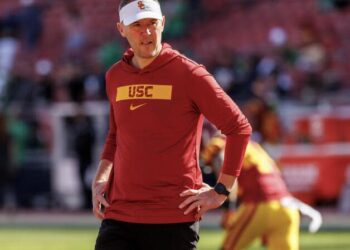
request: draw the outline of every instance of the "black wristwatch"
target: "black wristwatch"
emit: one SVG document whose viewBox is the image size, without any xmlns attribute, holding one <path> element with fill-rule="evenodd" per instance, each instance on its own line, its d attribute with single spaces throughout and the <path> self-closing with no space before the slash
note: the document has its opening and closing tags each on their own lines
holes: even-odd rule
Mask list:
<svg viewBox="0 0 350 250">
<path fill-rule="evenodd" d="M 226 189 L 225 185 L 223 185 L 223 184 L 219 182 L 220 183 L 217 183 L 214 187 L 214 191 L 221 195 L 229 196 L 230 192 Z"/>
</svg>

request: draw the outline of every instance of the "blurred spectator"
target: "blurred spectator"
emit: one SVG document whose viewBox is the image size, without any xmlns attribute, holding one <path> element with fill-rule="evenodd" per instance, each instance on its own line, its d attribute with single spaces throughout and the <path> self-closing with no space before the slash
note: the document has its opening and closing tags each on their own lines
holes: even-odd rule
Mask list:
<svg viewBox="0 0 350 250">
<path fill-rule="evenodd" d="M 0 208 L 4 206 L 5 202 L 5 198 L 7 193 L 8 183 L 10 172 L 10 138 L 7 130 L 7 126 L 5 116 L 1 111 L 0 116 Z"/>
<path fill-rule="evenodd" d="M 84 21 L 84 17 L 81 13 L 81 8 L 75 0 L 73 1 L 64 1 L 65 10 L 64 15 L 62 21 L 62 25 L 64 29 L 64 53 L 65 57 L 69 60 L 82 61 L 84 57 L 84 54 L 86 50 L 87 42 L 87 35 L 85 26 Z"/>
<path fill-rule="evenodd" d="M 8 160 L 7 183 L 5 201 L 5 207 L 10 207 L 12 208 L 17 206 L 18 200 L 16 189 L 17 174 L 19 170 L 23 166 L 25 158 L 25 154 L 28 144 L 30 134 L 29 127 L 26 121 L 24 114 L 24 107 L 13 105 L 11 109 L 8 113 L 6 124 L 10 141 L 8 145 L 10 146 L 8 149 L 10 153 L 9 162 Z"/>
<path fill-rule="evenodd" d="M 70 95 L 71 101 L 75 102 L 80 103 L 85 100 L 85 96 L 84 79 L 83 73 L 79 67 L 77 67 L 73 69 L 73 74 L 71 77 L 67 82 Z"/>
<path fill-rule="evenodd" d="M 276 143 L 281 142 L 282 135 L 283 131 L 281 125 L 277 112 L 273 108 L 273 106 L 269 106 L 265 101 L 257 96 L 258 97 L 252 98 L 245 102 L 242 107 L 242 111 L 246 116 L 252 126 L 253 130 L 252 138 L 256 141 L 263 143 Z"/>
<path fill-rule="evenodd" d="M 12 75 L 11 79 L 9 79 L 8 83 L 7 83 L 5 91 L 6 91 L 5 102 L 6 105 L 18 104 L 19 105 L 32 105 L 34 101 L 34 96 L 35 91 L 36 91 L 34 82 L 30 76 L 18 75 Z"/>
<path fill-rule="evenodd" d="M 85 76 L 82 68 L 83 66 L 77 63 L 71 62 L 66 62 L 58 66 L 57 73 L 57 83 L 55 91 L 55 100 L 60 102 L 63 101 L 65 102 L 70 101 L 78 103 L 82 103 L 85 99 L 84 80 Z"/>
<path fill-rule="evenodd" d="M 25 44 L 28 49 L 33 50 L 37 47 L 42 36 L 43 28 L 43 15 L 44 11 L 47 6 L 39 3 L 34 0 L 20 0 L 21 8 L 17 10 L 16 14 L 21 27 L 21 31 L 24 37 Z"/>
<path fill-rule="evenodd" d="M 233 63 L 232 57 L 232 53 L 229 50 L 223 49 L 220 52 L 220 53 L 216 59 L 215 65 L 213 70 L 213 74 L 215 78 L 218 82 L 221 87 L 229 94 L 232 90 L 234 83 L 234 73 L 232 65 Z"/>
<path fill-rule="evenodd" d="M 77 115 L 74 118 L 74 147 L 75 152 L 77 157 L 79 168 L 79 173 L 80 181 L 83 193 L 83 208 L 88 209 L 92 208 L 91 199 L 92 195 L 91 186 L 91 180 L 88 182 L 87 173 L 90 166 L 93 162 L 93 151 L 95 144 L 95 132 L 91 121 L 88 117 L 84 115 L 82 111 L 78 111 Z"/>
<path fill-rule="evenodd" d="M 28 120 L 25 116 L 25 112 L 31 112 L 26 110 L 25 106 L 20 106 L 14 105 L 11 110 L 11 111 L 8 115 L 8 125 L 7 123 L 9 133 L 11 140 L 11 165 L 16 169 L 21 168 L 25 156 L 25 152 L 30 134 L 29 131 L 30 130 L 27 121 Z"/>
<path fill-rule="evenodd" d="M 326 52 L 325 48 L 322 43 L 320 35 L 321 35 L 314 22 L 312 17 L 308 17 L 299 24 L 300 39 L 299 52 L 299 56 L 296 63 L 297 68 L 301 71 L 301 81 L 305 84 L 302 87 L 302 93 L 301 97 L 304 102 L 312 104 L 318 103 L 323 90 L 322 75 L 321 75 L 324 69 L 326 60 Z"/>
<path fill-rule="evenodd" d="M 15 58 L 18 48 L 18 41 L 16 37 L 17 36 L 18 28 L 15 23 L 12 23 L 10 19 L 4 20 L 0 20 L 0 96 L 4 95 L 3 94 L 3 89 L 9 77 L 9 74 L 13 66 Z"/>
<path fill-rule="evenodd" d="M 86 75 L 84 81 L 84 85 L 85 99 L 88 101 L 98 101 L 105 100 L 107 99 L 105 91 L 105 77 L 104 70 L 102 71 L 99 64 L 95 63 L 94 65 L 90 65 L 89 69 L 87 70 Z"/>
<path fill-rule="evenodd" d="M 302 70 L 309 72 L 315 72 L 321 70 L 325 61 L 325 49 L 322 43 L 319 31 L 313 21 L 313 17 L 308 17 L 299 24 L 300 35 L 300 44 L 299 48 L 300 52 L 300 56 L 298 64 Z"/>
<path fill-rule="evenodd" d="M 52 62 L 48 60 L 43 59 L 38 61 L 37 61 L 35 65 L 36 77 L 37 92 L 35 98 L 37 103 L 44 104 L 51 104 L 53 100 L 54 96 L 54 92 L 55 82 L 52 72 L 53 68 Z"/>
</svg>

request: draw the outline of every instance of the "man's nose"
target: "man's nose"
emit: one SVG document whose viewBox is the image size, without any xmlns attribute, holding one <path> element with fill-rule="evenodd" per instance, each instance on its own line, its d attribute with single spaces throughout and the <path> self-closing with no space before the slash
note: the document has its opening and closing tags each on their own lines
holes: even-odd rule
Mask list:
<svg viewBox="0 0 350 250">
<path fill-rule="evenodd" d="M 142 29 L 142 33 L 147 34 L 145 35 L 150 35 L 151 33 L 151 28 L 147 26 L 146 26 Z"/>
</svg>

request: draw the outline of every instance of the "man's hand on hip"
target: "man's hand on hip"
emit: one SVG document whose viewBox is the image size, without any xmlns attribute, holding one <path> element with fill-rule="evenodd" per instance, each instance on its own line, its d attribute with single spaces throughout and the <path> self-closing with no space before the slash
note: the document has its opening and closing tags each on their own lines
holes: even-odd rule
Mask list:
<svg viewBox="0 0 350 250">
<path fill-rule="evenodd" d="M 185 199 L 179 206 L 180 209 L 185 209 L 184 213 L 185 215 L 193 211 L 197 212 L 196 213 L 196 219 L 199 220 L 203 215 L 207 211 L 218 207 L 228 198 L 224 195 L 220 195 L 214 191 L 214 189 L 207 184 L 203 183 L 202 187 L 197 190 L 193 189 L 189 189 L 184 191 L 179 195 L 182 197 L 186 197 Z"/>
</svg>

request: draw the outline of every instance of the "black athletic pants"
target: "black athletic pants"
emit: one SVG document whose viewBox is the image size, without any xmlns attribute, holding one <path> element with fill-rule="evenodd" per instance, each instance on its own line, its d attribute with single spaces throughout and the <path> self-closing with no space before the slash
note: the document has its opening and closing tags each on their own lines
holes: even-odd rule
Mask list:
<svg viewBox="0 0 350 250">
<path fill-rule="evenodd" d="M 180 223 L 170 224 L 143 224 L 123 222 L 109 219 L 106 219 L 102 221 L 94 250 L 194 250 L 199 239 L 199 222 Z"/>
</svg>

